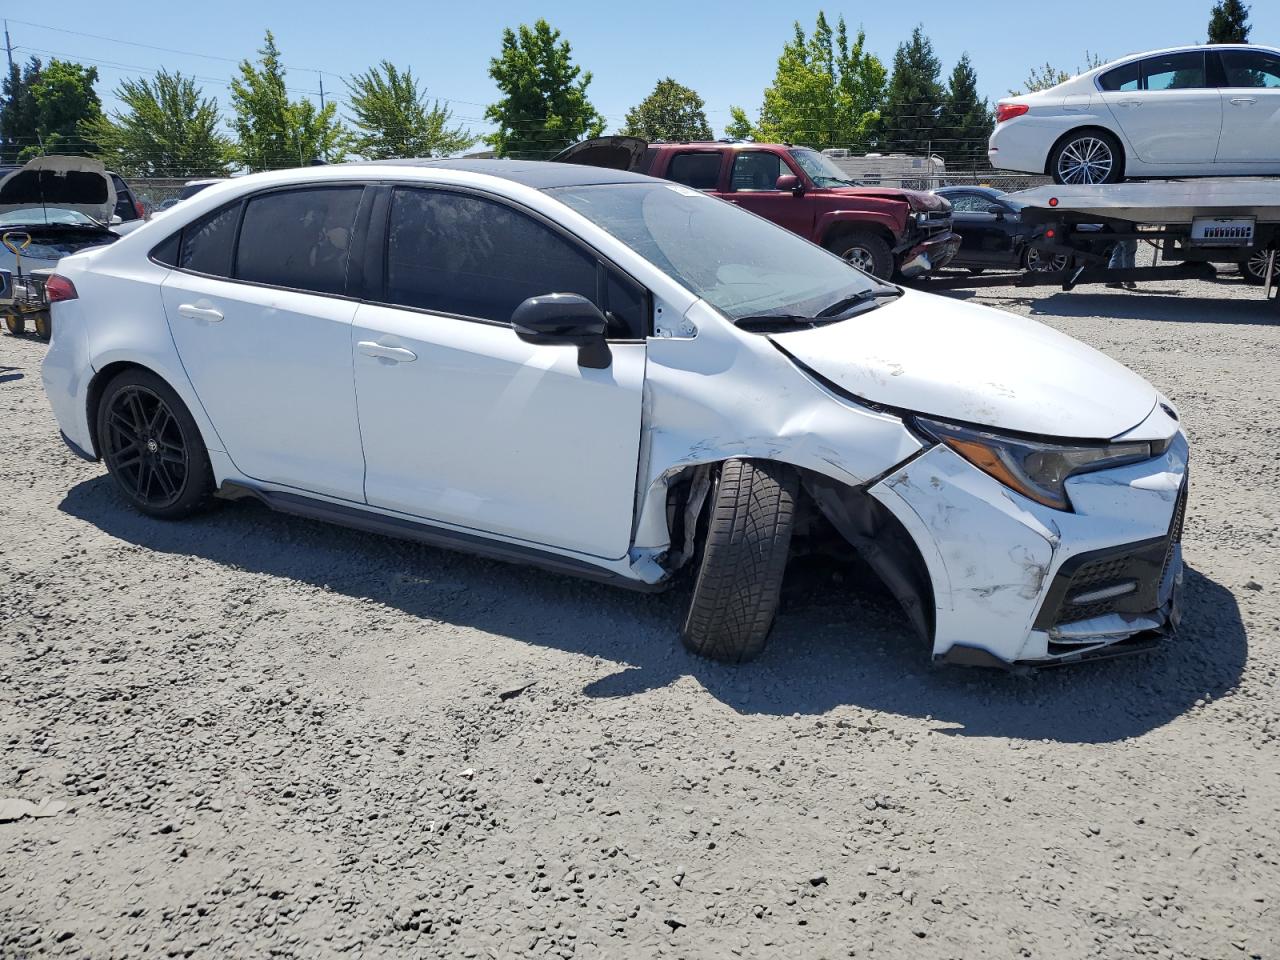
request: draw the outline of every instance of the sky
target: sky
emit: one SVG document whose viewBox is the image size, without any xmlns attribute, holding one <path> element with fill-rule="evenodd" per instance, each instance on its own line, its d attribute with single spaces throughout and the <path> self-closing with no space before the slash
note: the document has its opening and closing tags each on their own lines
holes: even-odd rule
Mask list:
<svg viewBox="0 0 1280 960">
<path fill-rule="evenodd" d="M 930 37 L 946 74 L 965 51 L 976 68 L 980 92 L 993 101 L 1022 85 L 1030 67 L 1047 62 L 1071 72 L 1084 67 L 1086 50 L 1108 60 L 1129 53 L 1204 40 L 1212 0 L 1079 0 L 1067 6 L 961 0 L 816 5 L 686 0 L 643 0 L 626 4 L 579 0 L 535 4 L 489 0 L 444 3 L 402 0 L 326 6 L 300 0 L 228 0 L 212 5 L 64 0 L 56 4 L 3 5 L 15 58 L 59 56 L 99 67 L 98 91 L 108 111 L 119 104 L 111 92 L 123 78 L 149 75 L 161 67 L 197 76 L 206 94 L 229 104 L 227 85 L 239 58 L 254 57 L 266 29 L 274 31 L 293 90 L 316 97 L 322 81 L 328 98 L 345 96 L 344 78 L 384 59 L 414 70 L 432 97 L 447 101 L 457 121 L 481 133 L 492 128 L 483 120 L 484 106 L 498 98 L 487 67 L 499 50 L 503 28 L 545 17 L 572 45 L 575 62 L 593 74 L 588 96 L 614 131 L 623 124 L 626 111 L 649 93 L 658 79 L 670 75 L 702 95 L 713 130 L 720 136 L 732 105 L 744 106 L 753 119 L 796 19 L 809 31 L 820 8 L 832 22 L 843 14 L 851 30 L 865 29 L 868 48 L 889 65 L 897 45 L 920 23 Z M 1280 1 L 1253 0 L 1253 41 L 1280 45 Z"/>
</svg>

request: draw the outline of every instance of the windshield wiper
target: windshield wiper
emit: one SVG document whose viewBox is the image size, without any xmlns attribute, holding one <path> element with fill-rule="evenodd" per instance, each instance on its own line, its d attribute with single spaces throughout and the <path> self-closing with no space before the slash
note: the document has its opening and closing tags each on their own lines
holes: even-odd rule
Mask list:
<svg viewBox="0 0 1280 960">
<path fill-rule="evenodd" d="M 769 332 L 771 331 L 820 326 L 834 321 L 810 317 L 786 314 L 767 314 L 742 317 L 734 321 L 735 325 L 743 329 Z"/>
<path fill-rule="evenodd" d="M 839 300 L 815 314 L 815 319 L 831 318 L 839 315 L 850 309 L 866 302 L 883 298 L 900 296 L 902 292 L 899 288 L 885 284 L 880 284 Z"/>
</svg>

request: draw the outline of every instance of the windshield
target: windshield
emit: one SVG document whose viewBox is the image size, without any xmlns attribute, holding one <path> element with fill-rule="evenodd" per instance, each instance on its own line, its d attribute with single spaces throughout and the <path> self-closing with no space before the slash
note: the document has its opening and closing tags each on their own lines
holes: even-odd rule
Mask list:
<svg viewBox="0 0 1280 960">
<path fill-rule="evenodd" d="M 34 203 L 34 205 L 0 213 L 0 225 L 6 226 L 44 224 L 89 225 L 100 226 L 99 222 L 79 211 L 51 206 L 42 206 Z"/>
<path fill-rule="evenodd" d="M 814 150 L 806 148 L 792 148 L 789 153 L 818 187 L 859 186 L 857 182 L 849 178 L 847 174 L 827 156 Z"/>
<path fill-rule="evenodd" d="M 732 205 L 681 185 L 658 183 L 624 183 L 557 188 L 546 191 L 630 247 L 657 267 L 734 320 L 749 316 L 794 315 L 809 317 L 845 297 L 875 288 L 877 282 L 836 256 L 782 228 Z"/>
</svg>

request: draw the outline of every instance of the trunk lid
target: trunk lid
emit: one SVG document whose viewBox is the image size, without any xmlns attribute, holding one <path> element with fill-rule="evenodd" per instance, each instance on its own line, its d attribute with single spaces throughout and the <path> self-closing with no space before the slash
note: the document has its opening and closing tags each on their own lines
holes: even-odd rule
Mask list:
<svg viewBox="0 0 1280 960">
<path fill-rule="evenodd" d="M 82 157 L 47 156 L 33 159 L 24 166 L 10 171 L 0 180 L 0 220 L 7 226 L 58 222 L 57 211 L 71 211 L 91 218 L 105 225 L 109 224 L 116 205 L 116 190 L 111 178 L 100 161 Z"/>
<path fill-rule="evenodd" d="M 625 171 L 637 171 L 648 147 L 648 142 L 640 138 L 618 135 L 590 139 L 571 145 L 553 158 L 552 162 L 571 163 Z"/>
</svg>

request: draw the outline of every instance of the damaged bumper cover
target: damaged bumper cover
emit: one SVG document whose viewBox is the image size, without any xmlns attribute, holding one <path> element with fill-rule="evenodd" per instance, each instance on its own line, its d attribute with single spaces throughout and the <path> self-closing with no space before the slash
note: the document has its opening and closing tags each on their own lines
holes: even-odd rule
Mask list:
<svg viewBox="0 0 1280 960">
<path fill-rule="evenodd" d="M 961 246 L 961 236 L 952 232 L 933 236 L 924 241 L 909 247 L 901 257 L 899 268 L 904 277 L 914 278 L 926 275 L 947 265 L 955 257 Z"/>
<path fill-rule="evenodd" d="M 941 661 L 974 665 L 1048 665 L 1145 650 L 1177 628 L 1182 571 L 1181 534 L 1187 494 L 1187 442 L 1178 430 L 1163 455 L 1140 463 L 1071 477 L 1067 483 L 1073 511 L 1058 511 L 1026 499 L 975 468 L 943 445 L 934 446 L 867 490 L 911 535 L 928 570 L 934 608 L 933 655 Z"/>
</svg>

